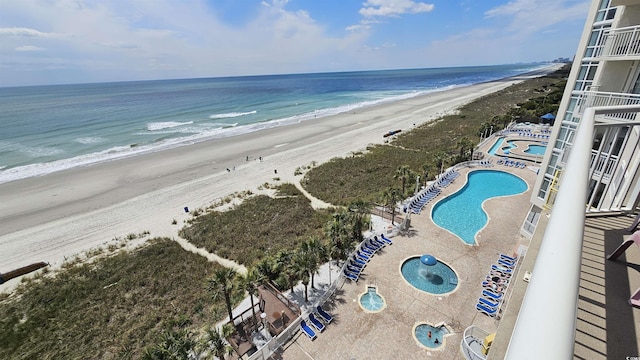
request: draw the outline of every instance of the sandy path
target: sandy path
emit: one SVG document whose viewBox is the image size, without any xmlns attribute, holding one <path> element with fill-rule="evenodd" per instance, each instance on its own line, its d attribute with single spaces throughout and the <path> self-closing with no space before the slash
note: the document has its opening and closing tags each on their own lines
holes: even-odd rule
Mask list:
<svg viewBox="0 0 640 360">
<path fill-rule="evenodd" d="M 286 183 L 300 180 L 294 174 L 295 169 L 315 161 L 319 163 L 363 149 L 370 144 L 383 142 L 382 134 L 394 129 L 405 130 L 453 111 L 458 107 L 479 97 L 497 91 L 527 77 L 475 85 L 436 93 L 321 119 L 220 140 L 216 140 L 138 157 L 101 164 L 8 183 L 0 185 L 0 273 L 38 261 L 47 261 L 54 265 L 60 264 L 66 257 L 106 243 L 116 237 L 125 237 L 129 234 L 149 231 L 152 237 L 161 236 L 176 238 L 179 229 L 189 215 L 182 210 L 186 206 L 192 209 L 206 206 L 214 201 L 237 191 L 250 190 L 255 192 L 258 186 L 277 177 Z M 179 225 L 171 225 L 174 219 Z M 256 160 L 261 155 L 264 161 Z M 327 206 L 319 202 L 316 206 Z"/>
</svg>

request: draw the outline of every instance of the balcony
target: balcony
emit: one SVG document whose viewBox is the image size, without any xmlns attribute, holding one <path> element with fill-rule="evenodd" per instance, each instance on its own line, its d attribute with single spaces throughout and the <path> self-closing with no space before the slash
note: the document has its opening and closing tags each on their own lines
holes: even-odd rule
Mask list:
<svg viewBox="0 0 640 360">
<path fill-rule="evenodd" d="M 635 60 L 640 59 L 640 26 L 632 26 L 630 27 L 618 28 L 607 31 L 604 35 L 604 45 L 595 48 L 593 55 L 593 57 L 602 59 L 603 60 Z"/>
<path fill-rule="evenodd" d="M 590 173 L 593 176 L 602 177 L 603 180 L 609 180 L 613 174 L 617 166 L 618 162 L 618 156 L 605 153 L 600 153 L 596 150 L 592 150 L 591 154 L 590 167 Z"/>
<path fill-rule="evenodd" d="M 584 110 L 590 107 L 601 107 L 605 106 L 609 107 L 614 106 L 618 107 L 623 106 L 640 105 L 640 94 L 619 93 L 596 91 L 585 91 L 580 94 L 574 116 L 581 116 L 584 112 Z M 608 118 L 615 120 L 635 120 L 636 118 L 637 112 L 630 112 L 626 113 L 612 113 L 604 115 Z"/>
</svg>

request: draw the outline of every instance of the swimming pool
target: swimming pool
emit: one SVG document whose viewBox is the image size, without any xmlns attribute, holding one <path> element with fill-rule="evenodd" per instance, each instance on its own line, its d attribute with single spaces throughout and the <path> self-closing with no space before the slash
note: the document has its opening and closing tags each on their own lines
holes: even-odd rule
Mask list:
<svg viewBox="0 0 640 360">
<path fill-rule="evenodd" d="M 485 200 L 496 197 L 514 195 L 525 192 L 528 188 L 526 182 L 516 176 L 506 172 L 494 170 L 479 170 L 469 173 L 467 182 L 463 188 L 441 200 L 432 209 L 431 216 L 435 224 L 453 233 L 468 245 L 476 245 L 475 235 L 486 225 L 488 218 L 482 206 Z"/>
<path fill-rule="evenodd" d="M 524 152 L 528 154 L 537 155 L 544 155 L 546 150 L 546 146 L 533 144 L 530 144 L 526 150 Z"/>
<path fill-rule="evenodd" d="M 453 269 L 446 264 L 438 260 L 435 265 L 429 266 L 422 264 L 419 257 L 412 257 L 403 262 L 401 266 L 401 273 L 404 279 L 412 286 L 419 290 L 433 294 L 439 295 L 449 293 L 456 289 L 458 282 L 458 278 Z"/>
<path fill-rule="evenodd" d="M 449 334 L 450 332 L 444 324 L 439 326 L 432 326 L 426 323 L 422 323 L 415 326 L 414 331 L 414 335 L 416 340 L 422 345 L 428 348 L 432 349 L 436 349 L 441 347 L 444 343 L 445 339 L 445 335 Z"/>
<path fill-rule="evenodd" d="M 504 137 L 501 137 L 497 139 L 493 146 L 492 146 L 488 152 L 488 154 L 496 156 L 495 155 L 496 151 L 500 148 L 504 141 Z"/>
<path fill-rule="evenodd" d="M 385 301 L 383 297 L 377 293 L 377 288 L 374 286 L 367 286 L 367 292 L 360 295 L 359 301 L 361 306 L 365 311 L 370 312 L 378 312 L 382 310 L 385 305 Z"/>
</svg>

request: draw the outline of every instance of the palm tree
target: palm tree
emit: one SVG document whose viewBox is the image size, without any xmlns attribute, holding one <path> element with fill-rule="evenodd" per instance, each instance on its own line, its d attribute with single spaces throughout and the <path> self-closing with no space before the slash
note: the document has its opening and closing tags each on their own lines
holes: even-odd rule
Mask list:
<svg viewBox="0 0 640 360">
<path fill-rule="evenodd" d="M 385 205 L 391 207 L 392 211 L 392 225 L 394 225 L 395 216 L 396 204 L 401 197 L 400 190 L 392 187 L 386 190 L 385 190 L 383 194 L 382 193 L 382 198 Z"/>
<path fill-rule="evenodd" d="M 460 156 L 459 154 L 460 161 L 464 161 L 467 160 L 466 155 L 465 157 L 466 150 L 468 150 L 472 148 L 474 144 L 473 143 L 473 142 L 466 137 L 462 137 L 457 143 L 457 144 L 460 148 Z"/>
<path fill-rule="evenodd" d="M 430 163 L 426 163 L 422 165 L 423 174 L 425 187 L 427 186 L 428 177 L 429 173 L 433 173 L 434 171 L 434 166 Z"/>
<path fill-rule="evenodd" d="M 211 328 L 207 329 L 207 340 L 214 356 L 220 359 L 224 359 L 227 355 L 231 355 L 234 349 L 226 342 L 226 338 L 231 335 L 233 331 L 233 327 L 227 326 L 231 324 L 225 324 L 222 329 L 216 328 Z"/>
<path fill-rule="evenodd" d="M 332 218 L 325 226 L 325 234 L 330 241 L 329 250 L 329 255 L 331 259 L 346 260 L 347 252 L 344 252 L 347 248 L 346 244 L 348 243 L 348 229 L 346 212 L 337 212 L 339 213 L 334 213 Z"/>
<path fill-rule="evenodd" d="M 308 302 L 308 286 L 310 279 L 310 274 L 313 269 L 317 267 L 313 254 L 309 252 L 305 251 L 301 248 L 294 255 L 292 264 L 291 269 L 294 274 L 296 278 L 301 280 L 304 286 L 305 290 L 305 302 Z"/>
<path fill-rule="evenodd" d="M 443 173 L 444 169 L 444 165 L 445 165 L 449 158 L 448 154 L 443 151 L 439 150 L 441 151 L 437 151 L 434 155 L 434 158 L 440 174 Z"/>
<path fill-rule="evenodd" d="M 208 289 L 211 293 L 214 300 L 215 301 L 223 296 L 225 300 L 229 317 L 229 321 L 233 321 L 233 318 L 230 295 L 234 288 L 234 281 L 237 275 L 236 270 L 231 268 L 220 268 L 215 270 L 213 276 L 208 281 Z"/>
<path fill-rule="evenodd" d="M 306 241 L 301 244 L 301 251 L 308 253 L 313 259 L 314 265 L 310 268 L 311 280 L 311 287 L 314 288 L 314 278 L 321 264 L 329 260 L 327 249 L 325 245 L 316 237 L 311 237 Z"/>
<path fill-rule="evenodd" d="M 406 165 L 400 165 L 396 170 L 394 174 L 394 179 L 401 179 L 402 183 L 402 195 L 406 194 L 405 193 L 405 189 L 407 180 L 412 178 L 414 175 L 413 171 Z"/>
<path fill-rule="evenodd" d="M 256 325 L 256 330 L 258 323 L 255 310 L 254 296 L 258 294 L 258 286 L 263 283 L 265 279 L 261 273 L 255 268 L 251 268 L 247 273 L 242 279 L 241 284 L 242 289 L 246 291 L 249 294 L 254 322 Z"/>
<path fill-rule="evenodd" d="M 279 251 L 276 255 L 275 260 L 276 266 L 276 270 L 279 275 L 277 281 L 281 288 L 289 288 L 293 293 L 293 288 L 298 280 L 294 271 L 293 272 L 292 264 L 294 253 L 293 251 L 285 249 Z"/>
<path fill-rule="evenodd" d="M 193 334 L 185 329 L 183 329 L 176 332 L 172 330 L 165 332 L 161 335 L 160 342 L 144 350 L 143 359 L 148 360 L 174 360 L 187 359 L 190 353 L 194 348 L 196 344 Z"/>
</svg>

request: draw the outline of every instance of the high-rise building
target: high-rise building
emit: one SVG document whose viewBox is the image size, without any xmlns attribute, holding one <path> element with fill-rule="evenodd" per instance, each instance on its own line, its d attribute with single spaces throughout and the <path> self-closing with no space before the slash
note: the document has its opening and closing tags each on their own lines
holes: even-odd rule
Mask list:
<svg viewBox="0 0 640 360">
<path fill-rule="evenodd" d="M 606 260 L 635 229 L 640 198 L 640 29 L 640 0 L 593 0 L 589 12 L 532 194 L 530 211 L 522 226 L 522 233 L 531 239 L 508 305 L 502 314 L 497 332 L 486 359 L 581 359 L 638 358 L 640 345 L 640 309 L 633 306 L 634 300 L 640 301 L 640 248 L 632 247 L 626 253 L 626 261 Z M 467 351 L 466 358 L 483 359 L 474 355 Z"/>
</svg>

